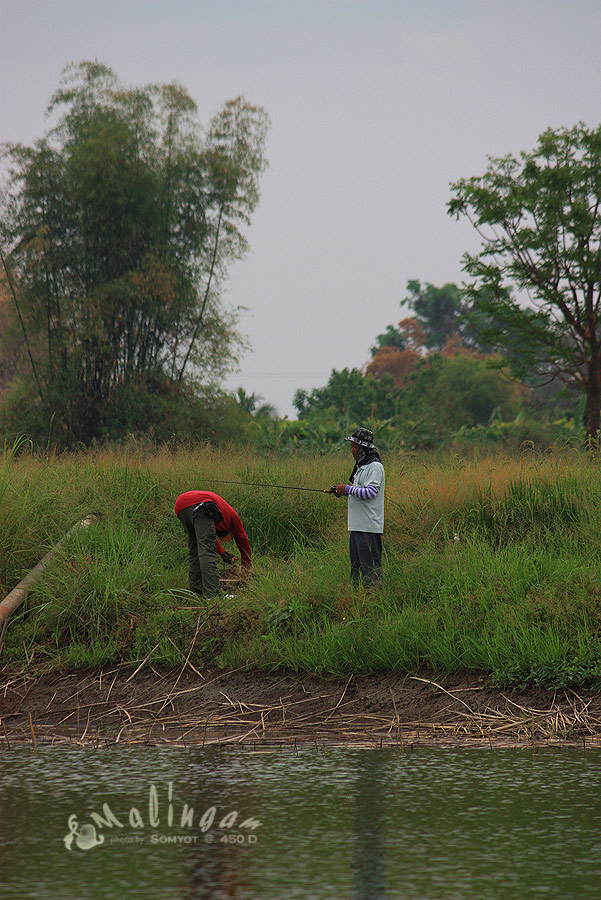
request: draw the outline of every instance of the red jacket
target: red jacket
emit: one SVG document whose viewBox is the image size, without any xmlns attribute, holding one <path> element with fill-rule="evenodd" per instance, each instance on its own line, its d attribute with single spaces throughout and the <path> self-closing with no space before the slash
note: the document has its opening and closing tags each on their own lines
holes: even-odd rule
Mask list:
<svg viewBox="0 0 601 900">
<path fill-rule="evenodd" d="M 216 534 L 222 537 L 230 533 L 234 539 L 240 552 L 242 566 L 249 570 L 251 566 L 251 554 L 249 542 L 241 520 L 237 512 L 220 496 L 212 492 L 195 490 L 183 493 L 177 499 L 175 505 L 175 513 L 177 517 L 183 509 L 201 502 L 214 501 L 224 519 L 216 524 Z M 217 540 L 217 547 L 220 554 L 224 549 Z"/>
</svg>

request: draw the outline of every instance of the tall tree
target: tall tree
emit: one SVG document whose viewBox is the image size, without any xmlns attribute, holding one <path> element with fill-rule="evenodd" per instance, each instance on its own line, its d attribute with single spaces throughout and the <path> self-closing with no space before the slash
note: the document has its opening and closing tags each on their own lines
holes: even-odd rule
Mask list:
<svg viewBox="0 0 601 900">
<path fill-rule="evenodd" d="M 430 283 L 423 284 L 418 280 L 408 280 L 407 285 L 407 295 L 400 303 L 401 307 L 407 306 L 415 316 L 411 318 L 405 318 L 396 326 L 388 325 L 385 332 L 377 336 L 375 345 L 371 349 L 371 354 L 374 358 L 381 348 L 394 348 L 402 352 L 409 346 L 415 349 L 418 342 L 423 349 L 436 351 L 442 349 L 450 338 L 458 337 L 464 346 L 476 349 L 480 347 L 478 338 L 472 324 L 466 315 L 468 309 L 460 288 L 455 283 L 448 283 L 439 288 Z"/>
<path fill-rule="evenodd" d="M 240 97 L 225 104 L 202 135 L 195 103 L 181 85 L 156 85 L 126 89 L 109 68 L 97 62 L 68 66 L 47 110 L 58 121 L 32 148 L 14 144 L 4 151 L 12 167 L 0 215 L 1 244 L 10 248 L 8 266 L 19 286 L 19 302 L 40 377 L 42 405 L 69 441 L 102 437 L 108 420 L 124 419 L 138 392 L 171 392 L 188 380 L 214 380 L 230 367 L 241 340 L 235 329 L 235 316 L 225 314 L 220 302 L 220 290 L 231 262 L 243 256 L 248 246 L 243 231 L 258 202 L 268 121 L 266 113 Z"/>
<path fill-rule="evenodd" d="M 385 419 L 394 415 L 394 402 L 395 388 L 393 379 L 388 373 L 377 379 L 370 375 L 364 376 L 358 368 L 340 370 L 333 370 L 326 385 L 308 392 L 301 389 L 296 391 L 293 401 L 300 420 L 320 420 L 324 415 L 329 417 L 341 427 L 350 428 L 374 418 Z"/>
<path fill-rule="evenodd" d="M 459 287 L 453 283 L 447 283 L 441 287 L 437 287 L 430 283 L 423 284 L 418 280 L 409 280 L 407 284 L 408 295 L 400 304 L 407 305 L 423 328 L 425 336 L 425 346 L 432 350 L 441 350 L 448 338 L 458 334 L 464 337 L 467 326 L 464 316 L 464 304 Z"/>
<path fill-rule="evenodd" d="M 394 380 L 396 387 L 400 388 L 409 374 L 413 372 L 424 353 L 425 336 L 423 327 L 415 318 L 409 318 L 400 321 L 397 330 L 389 325 L 385 334 L 377 337 L 377 345 L 371 348 L 372 358 L 365 366 L 366 375 L 372 375 L 377 379 L 389 374 Z"/>
<path fill-rule="evenodd" d="M 464 255 L 465 270 L 475 279 L 466 289 L 475 313 L 488 323 L 483 337 L 510 357 L 514 372 L 521 377 L 536 373 L 544 378 L 556 378 L 586 394 L 587 414 L 586 428 L 589 445 L 598 445 L 601 401 L 601 323 L 599 319 L 601 294 L 601 126 L 591 130 L 581 123 L 572 128 L 549 129 L 540 136 L 533 152 L 491 160 L 483 176 L 460 180 L 453 184 L 449 214 L 468 217 L 482 238 L 480 253 Z"/>
<path fill-rule="evenodd" d="M 415 370 L 407 379 L 403 390 L 399 392 L 397 411 L 401 422 L 419 421 L 421 429 L 428 434 L 428 439 L 432 446 L 439 445 L 449 435 L 462 426 L 486 425 L 495 410 L 503 417 L 515 415 L 519 408 L 519 386 L 470 350 L 449 354 L 435 353 L 420 361 Z"/>
</svg>

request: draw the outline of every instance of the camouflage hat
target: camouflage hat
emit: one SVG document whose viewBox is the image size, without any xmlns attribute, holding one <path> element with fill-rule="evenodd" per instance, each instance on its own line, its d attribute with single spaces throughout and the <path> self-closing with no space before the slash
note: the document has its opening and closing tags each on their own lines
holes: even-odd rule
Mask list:
<svg viewBox="0 0 601 900">
<path fill-rule="evenodd" d="M 365 428 L 361 427 L 355 430 L 352 435 L 345 438 L 346 441 L 350 441 L 366 448 L 371 449 L 375 448 L 373 441 L 373 432 Z"/>
</svg>

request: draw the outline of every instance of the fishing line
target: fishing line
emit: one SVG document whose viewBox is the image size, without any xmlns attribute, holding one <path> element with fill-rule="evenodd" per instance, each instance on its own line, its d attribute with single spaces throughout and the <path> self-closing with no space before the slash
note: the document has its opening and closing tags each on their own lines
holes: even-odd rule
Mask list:
<svg viewBox="0 0 601 900">
<path fill-rule="evenodd" d="M 316 492 L 329 494 L 333 491 L 331 489 L 320 489 L 305 487 L 294 486 L 266 483 L 256 483 L 241 481 L 229 481 L 210 478 L 211 479 L 205 479 L 208 483 L 221 484 L 225 484 L 262 487 L 302 491 Z"/>
<path fill-rule="evenodd" d="M 206 479 L 207 483 L 236 485 L 247 486 L 253 486 L 301 491 L 318 492 L 328 494 L 335 493 L 333 487 L 326 489 L 320 489 L 305 487 L 294 486 L 266 483 L 255 483 L 240 481 L 232 481 L 213 479 Z M 393 504 L 403 510 L 405 509 L 402 504 L 385 495 L 385 501 Z"/>
</svg>

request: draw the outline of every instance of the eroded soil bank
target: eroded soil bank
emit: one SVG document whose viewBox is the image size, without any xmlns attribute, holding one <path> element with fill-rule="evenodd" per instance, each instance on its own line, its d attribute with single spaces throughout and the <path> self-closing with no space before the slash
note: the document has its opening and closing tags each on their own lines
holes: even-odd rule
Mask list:
<svg viewBox="0 0 601 900">
<path fill-rule="evenodd" d="M 0 744 L 7 750 L 14 744 L 103 746 L 116 743 L 184 746 L 237 745 L 351 745 L 377 748 L 394 745 L 407 749 L 417 745 L 464 746 L 556 746 L 601 747 L 601 692 L 533 688 L 514 690 L 493 688 L 485 677 L 439 676 L 424 671 L 414 675 L 359 675 L 346 678 L 325 678 L 309 675 L 240 671 L 140 668 L 122 665 L 94 671 L 43 674 L 7 666 L 0 668 Z"/>
</svg>

